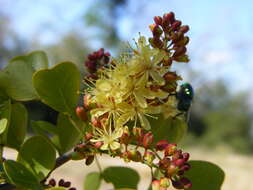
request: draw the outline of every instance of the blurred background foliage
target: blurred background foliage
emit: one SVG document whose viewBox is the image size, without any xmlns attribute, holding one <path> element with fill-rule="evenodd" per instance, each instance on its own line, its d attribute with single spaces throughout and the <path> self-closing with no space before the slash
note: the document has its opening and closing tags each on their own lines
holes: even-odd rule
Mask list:
<svg viewBox="0 0 253 190">
<path fill-rule="evenodd" d="M 35 6 L 35 2 L 30 0 L 26 1 L 0 0 L 0 68 L 3 68 L 7 61 L 14 56 L 26 53 L 32 50 L 41 49 L 48 53 L 51 65 L 63 61 L 71 61 L 77 64 L 84 73 L 83 63 L 87 54 L 101 47 L 107 47 L 116 57 L 122 47 L 122 42 L 127 40 L 131 42 L 132 37 L 126 38 L 123 34 L 130 31 L 136 36 L 136 30 L 140 29 L 138 25 L 143 25 L 148 28 L 146 21 L 140 22 L 141 16 L 145 15 L 145 7 L 152 7 L 149 1 L 113 0 L 105 0 L 103 1 L 95 0 L 89 3 L 80 3 L 83 1 L 71 2 L 78 7 L 83 7 L 74 18 L 75 22 L 72 24 L 63 15 L 67 14 L 72 11 L 69 0 L 64 0 L 65 5 L 59 10 L 57 6 L 63 4 L 56 1 L 54 5 L 46 1 L 37 1 L 39 5 Z M 228 77 L 212 77 L 212 81 L 208 77 L 208 67 L 203 72 L 193 65 L 201 65 L 204 69 L 206 59 L 198 59 L 197 57 L 203 56 L 203 48 L 209 50 L 208 44 L 211 37 L 207 35 L 208 31 L 203 36 L 195 37 L 199 34 L 195 31 L 192 35 L 197 39 L 196 46 L 189 44 L 190 54 L 193 63 L 190 62 L 187 66 L 181 65 L 177 68 L 179 73 L 187 77 L 183 79 L 192 83 L 195 89 L 195 97 L 191 110 L 191 114 L 189 122 L 189 134 L 182 143 L 186 146 L 198 145 L 214 149 L 225 147 L 229 149 L 243 153 L 253 153 L 252 116 L 252 95 L 249 87 L 237 90 L 240 85 L 240 81 L 229 81 L 226 79 L 234 77 L 231 73 Z M 33 22 L 37 22 L 41 23 L 38 30 L 28 36 L 24 36 L 15 25 L 18 16 L 12 12 L 23 7 L 29 3 L 31 6 L 52 7 L 51 17 L 38 17 L 47 20 L 43 21 L 34 19 L 25 23 L 20 27 L 26 27 Z M 46 119 L 51 122 L 55 122 L 56 112 L 50 110 L 46 107 L 35 102 L 31 102 L 27 104 L 30 113 L 30 117 L 35 120 Z M 64 30 L 54 27 L 61 22 L 68 22 L 71 24 L 62 26 Z M 31 15 L 32 8 L 22 12 L 23 15 Z M 167 7 L 167 11 L 171 11 L 170 6 L 165 2 Z M 127 21 L 129 27 L 121 25 Z M 158 14 L 163 14 L 164 11 L 157 10 Z M 232 66 L 226 64 L 227 70 Z M 151 11 L 149 15 L 156 16 Z M 219 64 L 214 70 L 219 70 Z M 190 24 L 185 21 L 182 19 L 184 24 Z M 217 51 L 219 51 L 219 44 L 217 44 Z M 201 45 L 204 39 L 206 44 Z M 198 26 L 190 25 L 193 28 Z M 165 6 L 161 3 L 160 7 Z M 179 14 L 177 17 L 181 19 Z M 149 24 L 153 21 L 149 20 Z M 29 30 L 29 28 L 23 30 Z"/>
</svg>

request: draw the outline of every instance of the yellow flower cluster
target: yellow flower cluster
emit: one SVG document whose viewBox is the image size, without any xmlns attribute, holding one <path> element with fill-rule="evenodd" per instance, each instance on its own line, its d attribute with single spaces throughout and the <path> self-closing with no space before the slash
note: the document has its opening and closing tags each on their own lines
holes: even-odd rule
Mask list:
<svg viewBox="0 0 253 190">
<path fill-rule="evenodd" d="M 175 96 L 171 94 L 175 93 L 175 87 L 173 93 L 163 90 L 163 86 L 176 85 L 177 80 L 181 79 L 177 76 L 175 80 L 169 81 L 164 77 L 170 70 L 170 66 L 163 65 L 163 61 L 169 58 L 169 53 L 163 50 L 156 48 L 152 48 L 143 36 L 140 36 L 137 43 L 137 47 L 129 57 L 118 60 L 114 60 L 115 64 L 111 64 L 110 68 L 104 68 L 99 70 L 99 77 L 94 84 L 94 87 L 89 88 L 88 92 L 91 96 L 91 102 L 98 106 L 90 111 L 92 120 L 101 119 L 102 126 L 98 129 L 93 128 L 95 136 L 93 141 L 102 141 L 104 144 L 103 149 L 117 149 L 120 145 L 116 141 L 121 136 L 123 131 L 122 129 L 131 123 L 133 127 L 138 125 L 147 130 L 151 129 L 148 117 L 155 117 L 156 114 L 162 114 L 166 117 L 173 116 L 177 113 Z"/>
</svg>

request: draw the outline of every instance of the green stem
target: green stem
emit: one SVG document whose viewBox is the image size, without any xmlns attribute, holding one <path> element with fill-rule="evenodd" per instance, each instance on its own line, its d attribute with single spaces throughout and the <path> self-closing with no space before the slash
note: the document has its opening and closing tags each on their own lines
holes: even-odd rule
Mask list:
<svg viewBox="0 0 253 190">
<path fill-rule="evenodd" d="M 100 173 L 101 175 L 102 173 L 102 168 L 96 155 L 95 156 L 95 161 Z"/>
</svg>

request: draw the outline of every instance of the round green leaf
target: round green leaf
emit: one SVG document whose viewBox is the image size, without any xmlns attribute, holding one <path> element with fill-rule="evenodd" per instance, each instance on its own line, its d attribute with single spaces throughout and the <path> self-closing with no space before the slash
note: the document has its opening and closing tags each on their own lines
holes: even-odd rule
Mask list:
<svg viewBox="0 0 253 190">
<path fill-rule="evenodd" d="M 19 163 L 11 160 L 5 160 L 3 166 L 4 166 L 4 170 L 7 176 L 11 183 L 15 184 L 16 186 L 23 187 L 30 189 L 37 190 L 41 190 L 40 184 L 38 180 L 33 174 L 33 173 L 29 171 L 26 167 Z"/>
<path fill-rule="evenodd" d="M 54 125 L 48 122 L 44 121 L 32 121 L 31 124 L 31 126 L 34 132 L 35 133 L 39 135 L 41 135 L 47 137 L 49 135 L 56 135 L 58 134 L 57 127 Z"/>
<path fill-rule="evenodd" d="M 101 177 L 100 173 L 97 172 L 93 172 L 88 174 L 87 175 L 85 179 L 84 186 L 84 190 L 98 190 L 100 186 L 102 178 Z"/>
<path fill-rule="evenodd" d="M 54 148 L 50 142 L 45 138 L 41 136 L 34 136 L 25 141 L 25 142 L 20 149 L 17 161 L 23 164 L 33 172 L 37 177 L 40 180 L 44 179 L 50 171 L 54 168 L 56 159 L 56 152 Z"/>
<path fill-rule="evenodd" d="M 106 182 L 112 183 L 115 189 L 122 188 L 128 188 L 137 189 L 137 186 L 140 179 L 139 174 L 134 170 L 130 168 L 126 167 L 107 167 L 103 172 L 103 177 Z"/>
<path fill-rule="evenodd" d="M 23 142 L 26 135 L 27 125 L 28 116 L 26 108 L 21 103 L 11 104 L 11 115 L 9 127 L 7 128 L 6 133 L 7 133 L 5 138 L 3 139 L 5 144 L 10 147 L 12 148 L 19 149 L 19 148 Z"/>
<path fill-rule="evenodd" d="M 15 57 L 16 58 L 12 59 L 4 70 L 0 71 L 0 88 L 4 89 L 7 94 L 12 98 L 19 101 L 27 101 L 29 100 L 38 99 L 37 93 L 33 87 L 32 80 L 33 73 L 38 70 L 41 69 L 47 68 L 48 62 L 47 58 L 44 52 L 38 51 L 37 52 L 33 52 L 27 55 Z"/>
<path fill-rule="evenodd" d="M 52 67 L 54 68 L 41 70 L 35 73 L 33 77 L 33 83 L 36 90 L 38 94 L 44 103 L 50 106 L 56 110 L 60 112 L 69 113 L 75 116 L 75 108 L 77 104 L 79 96 L 78 93 L 80 86 L 80 73 L 78 69 L 75 64 L 68 62 L 63 62 Z"/>
<path fill-rule="evenodd" d="M 0 134 L 2 134 L 5 130 L 7 128 L 8 120 L 5 118 L 4 118 L 0 120 Z"/>
<path fill-rule="evenodd" d="M 223 183 L 225 176 L 225 175 L 222 169 L 216 165 L 212 163 L 205 161 L 199 161 L 193 160 L 195 161 L 190 161 L 189 164 L 191 165 L 191 169 L 190 170 L 186 172 L 185 177 L 189 178 L 193 184 L 191 190 L 221 190 L 221 187 Z"/>
<path fill-rule="evenodd" d="M 150 119 L 151 127 L 152 125 L 151 130 L 154 136 L 154 142 L 156 142 L 160 140 L 167 140 L 170 142 L 176 143 L 180 141 L 185 134 L 187 129 L 187 125 L 186 121 L 181 118 L 176 118 L 172 119 L 170 118 L 165 120 L 163 117 L 164 116 L 159 116 L 158 119 Z"/>
<path fill-rule="evenodd" d="M 81 137 L 82 133 L 79 131 L 71 120 L 70 117 L 61 113 L 62 114 L 59 114 L 57 122 L 57 128 L 58 134 L 53 137 L 52 140 L 54 144 L 58 147 L 60 154 L 63 154 L 73 148 L 73 146 L 77 144 Z"/>
</svg>

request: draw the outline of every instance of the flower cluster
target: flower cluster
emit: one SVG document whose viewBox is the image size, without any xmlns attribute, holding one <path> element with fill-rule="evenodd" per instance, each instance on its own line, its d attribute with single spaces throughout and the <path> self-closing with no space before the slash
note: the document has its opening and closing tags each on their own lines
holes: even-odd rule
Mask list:
<svg viewBox="0 0 253 190">
<path fill-rule="evenodd" d="M 147 40 L 144 36 L 140 36 L 136 43 L 136 47 L 130 47 L 131 51 L 123 55 L 116 59 L 112 59 L 109 53 L 105 53 L 103 48 L 89 55 L 85 65 L 90 74 L 85 79 L 87 86 L 84 93 L 83 106 L 78 107 L 76 110 L 77 115 L 84 121 L 88 122 L 90 127 L 83 141 L 75 149 L 76 157 L 81 159 L 85 158 L 88 166 L 94 159 L 94 155 L 98 153 L 106 153 L 112 156 L 117 156 L 127 161 L 133 161 L 145 163 L 151 168 L 156 168 L 163 174 L 163 178 L 156 180 L 155 184 L 159 183 L 159 188 L 166 189 L 171 180 L 174 187 L 179 188 L 188 188 L 192 185 L 183 175 L 189 168 L 188 160 L 189 154 L 177 149 L 175 144 L 170 144 L 165 141 L 154 142 L 154 137 L 152 132 L 155 127 L 150 125 L 150 118 L 156 119 L 158 115 L 163 117 L 163 119 L 172 118 L 174 119 L 181 111 L 177 109 L 177 83 L 181 78 L 172 68 L 173 61 L 180 62 L 189 62 L 188 57 L 186 54 L 186 46 L 189 40 L 185 33 L 189 30 L 189 26 L 181 26 L 181 21 L 176 20 L 173 13 L 169 13 L 161 17 L 154 17 L 155 24 L 150 26 L 153 36 Z M 164 151 L 164 157 L 160 158 L 156 151 Z M 158 159 L 160 163 L 155 163 Z"/>
<path fill-rule="evenodd" d="M 135 127 L 130 131 L 125 129 L 120 137 L 120 149 L 111 150 L 111 155 L 115 157 L 119 157 L 123 159 L 127 162 L 133 161 L 138 162 L 145 164 L 151 168 L 151 173 L 153 177 L 153 190 L 166 190 L 169 186 L 171 182 L 176 189 L 187 189 L 192 186 L 191 182 L 184 176 L 185 171 L 189 170 L 190 166 L 188 162 L 189 157 L 189 153 L 183 152 L 179 149 L 175 143 L 169 143 L 165 140 L 161 140 L 154 144 L 154 135 L 150 132 L 146 132 L 141 128 Z M 93 134 L 87 133 L 84 138 L 84 142 L 76 146 L 75 151 L 75 158 L 73 159 L 80 158 L 78 159 L 86 158 L 86 166 L 92 163 L 96 154 L 107 153 L 103 147 L 105 145 L 100 141 L 94 142 L 92 139 Z M 154 176 L 153 169 L 156 169 L 163 176 L 159 179 Z M 162 157 L 156 152 L 162 152 Z"/>
</svg>

